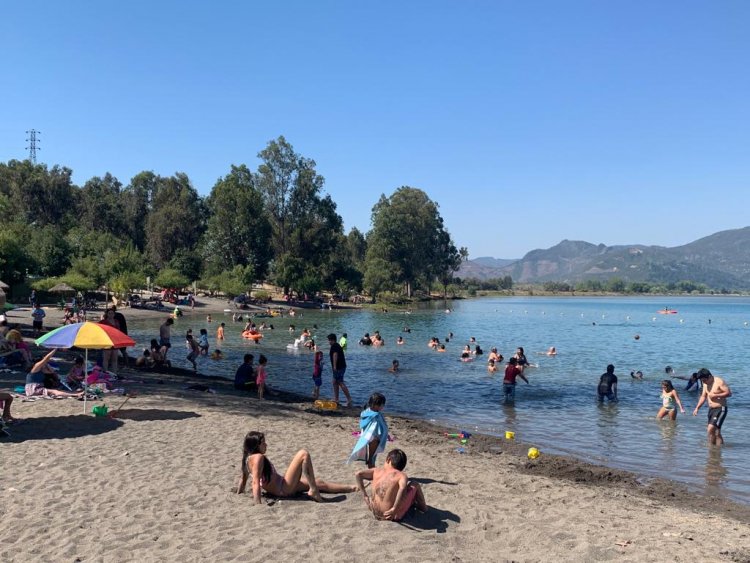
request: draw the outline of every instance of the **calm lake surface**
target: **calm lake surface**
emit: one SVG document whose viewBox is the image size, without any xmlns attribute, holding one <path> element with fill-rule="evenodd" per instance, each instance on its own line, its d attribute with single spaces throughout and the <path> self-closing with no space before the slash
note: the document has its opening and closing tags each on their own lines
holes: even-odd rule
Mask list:
<svg viewBox="0 0 750 563">
<path fill-rule="evenodd" d="M 498 435 L 513 429 L 517 439 L 537 445 L 541 450 L 570 455 L 596 463 L 633 471 L 646 478 L 657 475 L 686 483 L 696 490 L 750 504 L 750 399 L 748 342 L 750 338 L 750 299 L 723 297 L 669 298 L 510 298 L 469 299 L 415 310 L 410 314 L 392 309 L 388 313 L 364 311 L 303 311 L 303 316 L 255 320 L 273 323 L 275 330 L 266 330 L 259 345 L 240 338 L 241 324 L 232 322 L 230 314 L 216 315 L 209 325 L 203 313 L 188 313 L 174 324 L 170 358 L 174 364 L 188 368 L 182 336 L 185 330 L 207 328 L 213 350 L 218 322 L 226 322 L 225 361 L 200 359 L 199 372 L 231 378 L 246 352 L 268 356 L 268 382 L 272 387 L 305 394 L 312 392 L 312 352 L 287 350 L 294 339 L 288 325 L 296 325 L 296 335 L 307 326 L 325 353 L 322 397 L 332 396 L 326 334 L 348 332 L 346 381 L 356 404 L 362 404 L 374 390 L 387 395 L 386 412 L 419 418 L 470 431 Z M 677 375 L 688 376 L 703 366 L 727 380 L 733 391 L 723 432 L 727 444 L 722 448 L 707 447 L 706 436 L 707 406 L 695 418 L 691 415 L 699 394 L 685 391 L 686 382 L 672 378 L 687 412 L 674 423 L 654 419 L 660 405 L 660 383 L 669 364 Z M 526 370 L 531 386 L 519 381 L 514 406 L 502 404 L 502 366 L 496 374 L 487 374 L 486 357 L 493 345 L 508 359 L 519 345 L 524 347 L 529 361 L 540 365 Z M 614 363 L 619 380 L 619 404 L 598 405 L 595 386 L 608 363 Z M 128 323 L 140 349 L 158 334 L 159 318 Z M 459 362 L 460 352 L 473 336 L 486 353 L 470 363 Z M 379 330 L 387 343 L 382 349 L 357 345 L 360 336 Z M 436 353 L 426 345 L 433 335 L 443 340 L 452 332 L 454 336 L 446 345 L 447 353 Z M 399 359 L 402 370 L 397 377 L 387 371 L 393 359 Z M 630 370 L 643 370 L 644 381 L 631 380 Z M 557 357 L 536 354 L 556 346 Z M 657 314 L 666 307 L 677 310 L 678 314 Z M 396 345 L 397 336 L 404 336 L 405 345 Z"/>
</svg>

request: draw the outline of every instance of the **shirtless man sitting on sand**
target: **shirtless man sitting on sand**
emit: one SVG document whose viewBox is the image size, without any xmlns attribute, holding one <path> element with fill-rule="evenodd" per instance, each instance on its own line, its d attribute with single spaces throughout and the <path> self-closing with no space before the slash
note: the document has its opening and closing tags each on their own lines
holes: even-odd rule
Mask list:
<svg viewBox="0 0 750 563">
<path fill-rule="evenodd" d="M 702 390 L 700 398 L 692 414 L 696 416 L 701 406 L 707 401 L 709 409 L 708 414 L 708 424 L 707 428 L 708 440 L 711 445 L 723 445 L 724 441 L 721 432 L 721 428 L 727 414 L 727 403 L 726 399 L 732 395 L 731 390 L 724 380 L 718 377 L 712 375 L 708 369 L 703 368 L 697 372 L 697 378 L 702 385 Z"/>
<path fill-rule="evenodd" d="M 393 449 L 388 453 L 383 467 L 360 470 L 355 475 L 358 487 L 362 492 L 365 502 L 377 519 L 397 521 L 402 520 L 414 505 L 421 513 L 426 511 L 427 507 L 421 487 L 418 483 L 408 481 L 408 477 L 403 471 L 407 462 L 407 455 L 401 449 Z M 364 479 L 372 481 L 372 497 L 369 497 L 365 489 Z"/>
</svg>

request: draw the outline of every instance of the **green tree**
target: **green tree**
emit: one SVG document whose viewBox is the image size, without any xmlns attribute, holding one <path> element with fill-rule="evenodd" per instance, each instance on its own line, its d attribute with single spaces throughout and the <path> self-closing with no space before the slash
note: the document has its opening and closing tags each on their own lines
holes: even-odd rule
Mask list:
<svg viewBox="0 0 750 563">
<path fill-rule="evenodd" d="M 81 275 L 76 272 L 69 271 L 69 272 L 59 278 L 60 282 L 66 283 L 78 291 L 85 292 L 95 290 L 99 285 L 89 277 Z"/>
<path fill-rule="evenodd" d="M 186 249 L 177 249 L 168 264 L 168 268 L 173 269 L 179 272 L 190 280 L 195 281 L 200 278 L 202 264 L 202 260 L 200 256 L 197 252 Z"/>
<path fill-rule="evenodd" d="M 65 240 L 69 247 L 73 256 L 77 257 L 92 256 L 101 259 L 110 249 L 117 248 L 125 244 L 125 240 L 119 238 L 108 232 L 100 231 L 90 228 L 77 225 L 70 229 L 65 236 Z"/>
<path fill-rule="evenodd" d="M 353 266 L 363 271 L 367 248 L 367 244 L 365 236 L 360 230 L 353 226 L 346 238 L 346 248 Z"/>
<path fill-rule="evenodd" d="M 33 269 L 34 273 L 47 277 L 58 276 L 66 272 L 70 265 L 70 258 L 71 250 L 62 234 L 60 227 L 48 224 L 46 226 L 30 229 L 28 241 L 28 249 L 34 264 Z"/>
<path fill-rule="evenodd" d="M 366 290 L 374 300 L 380 293 L 394 291 L 396 286 L 396 281 L 403 277 L 396 263 L 376 256 L 370 256 L 366 262 L 366 266 L 363 283 Z"/>
<path fill-rule="evenodd" d="M 139 251 L 143 252 L 146 247 L 146 226 L 151 207 L 152 201 L 162 179 L 151 171 L 143 171 L 132 178 L 129 184 L 121 193 L 121 203 L 125 227 L 130 239 Z"/>
<path fill-rule="evenodd" d="M 129 284 L 132 276 L 138 280 L 132 287 L 144 286 L 146 276 L 151 274 L 153 271 L 144 255 L 140 253 L 133 243 L 128 241 L 125 245 L 105 251 L 103 258 L 102 268 L 105 277 L 110 285 L 114 278 L 127 279 Z"/>
<path fill-rule="evenodd" d="M 303 198 L 299 197 L 300 192 L 317 195 L 323 187 L 324 179 L 315 172 L 315 161 L 298 155 L 284 137 L 280 135 L 278 139 L 270 141 L 265 149 L 257 155 L 263 161 L 258 169 L 258 187 L 262 195 L 272 226 L 273 251 L 277 257 L 288 253 L 291 249 L 289 245 L 290 234 L 293 229 L 294 214 L 299 212 L 300 203 L 304 204 Z"/>
<path fill-rule="evenodd" d="M 445 228 L 436 203 L 432 202 L 424 191 L 410 187 L 400 187 L 389 199 L 383 195 L 373 208 L 372 217 L 372 228 L 367 237 L 367 248 L 365 278 L 365 284 L 374 279 L 373 262 L 392 264 L 388 270 L 393 276 L 390 281 L 393 285 L 402 285 L 406 294 L 410 296 L 413 289 L 421 284 L 426 290 L 435 278 L 444 274 L 460 261 L 461 252 L 455 248 Z"/>
<path fill-rule="evenodd" d="M 320 282 L 334 283 L 336 253 L 346 251 L 336 246 L 339 240 L 336 235 L 343 232 L 343 221 L 336 211 L 336 206 L 329 195 L 322 196 L 324 180 L 315 170 L 315 162 L 295 153 L 292 146 L 280 136 L 259 153 L 262 162 L 258 169 L 257 186 L 262 196 L 272 229 L 272 246 L 274 253 L 276 281 L 287 291 L 290 287 L 301 284 L 303 278 L 311 279 L 316 276 Z"/>
<path fill-rule="evenodd" d="M 261 279 L 265 277 L 272 256 L 271 245 L 271 226 L 265 211 L 261 193 L 256 187 L 256 176 L 244 165 L 232 167 L 230 173 L 216 183 L 206 202 L 209 213 L 207 229 L 204 239 L 203 252 L 211 270 L 220 271 L 231 265 L 252 266 L 253 270 Z"/>
<path fill-rule="evenodd" d="M 625 282 L 620 278 L 613 278 L 608 281 L 606 285 L 607 291 L 615 293 L 624 293 L 626 288 Z"/>
<path fill-rule="evenodd" d="M 26 269 L 31 260 L 31 258 L 24 243 L 24 239 L 20 235 L 24 226 L 15 224 L 4 224 L 0 231 L 0 280 L 12 285 L 25 280 Z"/>
<path fill-rule="evenodd" d="M 177 271 L 172 269 L 162 269 L 157 275 L 154 282 L 157 286 L 164 288 L 184 288 L 191 282 L 188 278 Z"/>
<path fill-rule="evenodd" d="M 118 179 L 107 172 L 104 177 L 94 177 L 87 181 L 80 191 L 78 211 L 79 223 L 85 228 L 111 234 L 115 237 L 120 238 L 127 234 L 120 195 L 123 186 Z"/>
<path fill-rule="evenodd" d="M 141 288 L 145 285 L 145 280 L 141 275 L 135 272 L 124 272 L 110 279 L 108 286 L 111 291 L 120 298 L 126 300 L 134 289 Z"/>
<path fill-rule="evenodd" d="M 94 284 L 94 288 L 98 288 L 105 283 L 106 277 L 101 259 L 91 255 L 75 257 L 71 262 L 71 266 L 65 276 L 77 276 L 91 280 Z M 71 286 L 75 287 L 72 283 Z"/>
<path fill-rule="evenodd" d="M 251 266 L 236 265 L 230 270 L 223 273 L 219 278 L 219 289 L 226 295 L 231 297 L 242 294 L 251 289 L 255 274 Z"/>
<path fill-rule="evenodd" d="M 284 288 L 285 293 L 289 291 L 297 281 L 302 279 L 305 273 L 305 265 L 303 260 L 299 257 L 288 254 L 284 254 L 273 263 L 272 274 L 276 284 Z"/>
<path fill-rule="evenodd" d="M 75 197 L 75 189 L 71 182 L 72 170 L 55 166 L 49 169 L 43 164 L 33 164 L 28 160 L 21 161 L 12 160 L 7 163 L 0 163 L 0 193 L 7 198 L 8 213 L 21 222 L 38 226 L 67 224 L 73 216 Z"/>
<path fill-rule="evenodd" d="M 156 266 L 163 268 L 180 248 L 194 250 L 204 229 L 202 201 L 186 175 L 181 172 L 171 177 L 162 179 L 153 197 L 152 208 L 146 223 L 147 242 L 146 246 L 149 257 Z"/>
</svg>

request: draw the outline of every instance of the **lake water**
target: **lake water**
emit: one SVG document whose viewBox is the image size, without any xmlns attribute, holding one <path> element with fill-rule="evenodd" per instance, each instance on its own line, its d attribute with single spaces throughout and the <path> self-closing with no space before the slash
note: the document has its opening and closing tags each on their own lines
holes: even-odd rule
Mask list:
<svg viewBox="0 0 750 563">
<path fill-rule="evenodd" d="M 748 341 L 750 337 L 750 299 L 724 297 L 676 298 L 479 298 L 448 303 L 453 312 L 447 313 L 443 304 L 406 312 L 344 311 L 304 311 L 303 317 L 262 319 L 275 325 L 258 344 L 240 338 L 241 324 L 232 322 L 229 314 L 215 316 L 210 326 L 202 313 L 188 313 L 173 325 L 172 363 L 188 368 L 182 336 L 187 328 L 207 328 L 213 350 L 217 323 L 225 321 L 227 338 L 221 347 L 227 358 L 222 362 L 200 359 L 199 372 L 231 378 L 245 352 L 267 355 L 270 386 L 307 395 L 312 389 L 312 352 L 290 351 L 285 347 L 294 340 L 288 325 L 310 328 L 325 354 L 322 396 L 331 396 L 330 369 L 326 334 L 348 332 L 346 381 L 356 404 L 362 404 L 374 390 L 387 396 L 386 412 L 430 420 L 454 428 L 497 435 L 513 429 L 518 440 L 538 445 L 542 451 L 560 453 L 649 476 L 665 477 L 689 484 L 694 489 L 750 504 L 750 398 Z M 673 366 L 676 375 L 689 375 L 703 366 L 727 380 L 733 390 L 723 434 L 727 443 L 722 449 L 706 446 L 706 405 L 695 418 L 691 414 L 699 395 L 684 391 L 685 381 L 672 379 L 687 411 L 673 423 L 654 419 L 660 405 L 660 383 L 667 365 Z M 486 371 L 486 357 L 493 345 L 508 359 L 519 345 L 524 347 L 529 361 L 540 365 L 526 370 L 531 386 L 519 381 L 514 406 L 502 404 L 502 367 L 493 375 Z M 619 403 L 599 405 L 595 397 L 596 385 L 607 364 L 614 363 L 619 380 Z M 129 322 L 130 332 L 141 348 L 158 335 L 159 319 Z M 460 352 L 473 336 L 486 353 L 470 363 L 459 362 Z M 357 346 L 361 335 L 379 330 L 387 342 L 383 348 Z M 426 345 L 433 335 L 444 341 L 451 331 L 454 335 L 445 353 L 436 353 Z M 398 359 L 402 370 L 397 377 L 387 371 L 393 359 Z M 643 370 L 644 381 L 631 380 L 630 370 Z M 535 354 L 556 346 L 556 358 Z M 678 314 L 656 314 L 666 307 L 677 310 Z M 396 345 L 397 336 L 404 336 L 405 345 Z"/>
</svg>

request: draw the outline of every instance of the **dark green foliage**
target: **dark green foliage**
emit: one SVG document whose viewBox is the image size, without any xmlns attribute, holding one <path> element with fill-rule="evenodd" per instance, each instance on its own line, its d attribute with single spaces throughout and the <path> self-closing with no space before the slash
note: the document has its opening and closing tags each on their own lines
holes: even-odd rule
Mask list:
<svg viewBox="0 0 750 563">
<path fill-rule="evenodd" d="M 12 160 L 7 163 L 0 163 L 0 190 L 9 215 L 16 221 L 27 224 L 64 226 L 70 223 L 75 215 L 75 190 L 71 182 L 72 171 L 67 168 L 55 166 L 48 170 L 46 165 L 42 164 L 33 165 L 29 160 L 20 161 Z"/>
<path fill-rule="evenodd" d="M 200 197 L 185 174 L 179 173 L 171 177 L 160 178 L 153 197 L 151 211 L 146 222 L 147 252 L 153 263 L 160 268 L 165 266 L 175 254 L 178 249 L 195 247 L 204 230 L 204 221 L 205 215 Z"/>
<path fill-rule="evenodd" d="M 271 225 L 265 211 L 261 192 L 256 188 L 257 178 L 245 165 L 232 166 L 230 173 L 216 183 L 206 202 L 209 215 L 202 251 L 210 271 L 219 272 L 230 266 L 240 265 L 245 266 L 250 265 L 257 276 L 263 278 L 267 272 L 269 263 L 272 257 L 271 242 Z"/>
<path fill-rule="evenodd" d="M 421 288 L 428 291 L 434 280 L 438 279 L 446 286 L 466 254 L 465 249 L 457 250 L 445 228 L 437 206 L 422 190 L 409 187 L 400 187 L 389 199 L 383 195 L 373 208 L 372 219 L 372 229 L 368 235 L 364 283 L 366 289 L 374 294 L 400 285 L 409 297 L 413 289 Z"/>
</svg>

